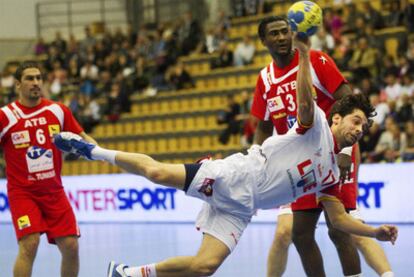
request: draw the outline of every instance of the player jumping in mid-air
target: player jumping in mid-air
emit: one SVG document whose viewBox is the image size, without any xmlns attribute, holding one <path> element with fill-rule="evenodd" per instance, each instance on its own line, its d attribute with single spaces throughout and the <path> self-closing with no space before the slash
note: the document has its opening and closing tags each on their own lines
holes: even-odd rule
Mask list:
<svg viewBox="0 0 414 277">
<path fill-rule="evenodd" d="M 279 137 L 270 137 L 261 146 L 255 145 L 250 148 L 247 155 L 238 153 L 221 160 L 207 161 L 200 164 L 170 164 L 158 162 L 146 155 L 105 149 L 84 141 L 77 135 L 66 132 L 55 136 L 55 144 L 64 151 L 77 153 L 91 160 L 105 160 L 135 174 L 141 175 L 156 183 L 175 188 L 184 190 L 187 195 L 199 198 L 205 201 L 196 223 L 203 234 L 201 247 L 195 256 L 174 257 L 158 263 L 136 267 L 131 267 L 111 262 L 108 269 L 108 276 L 159 276 L 211 276 L 235 247 L 240 237 L 257 209 L 265 209 L 291 202 L 303 195 L 316 192 L 319 200 L 323 204 L 334 227 L 346 232 L 364 236 L 375 237 L 380 240 L 395 242 L 398 232 L 396 226 L 384 225 L 377 228 L 364 224 L 348 215 L 342 204 L 336 197 L 340 190 L 338 169 L 336 155 L 343 147 L 351 146 L 360 139 L 369 126 L 369 119 L 375 111 L 363 95 L 350 95 L 340 100 L 332 111 L 330 127 L 324 113 L 315 103 L 312 96 L 312 88 L 308 47 L 302 42 L 295 40 L 295 44 L 300 54 L 297 81 L 298 122 L 286 135 Z M 285 159 L 280 163 L 280 156 Z"/>
</svg>

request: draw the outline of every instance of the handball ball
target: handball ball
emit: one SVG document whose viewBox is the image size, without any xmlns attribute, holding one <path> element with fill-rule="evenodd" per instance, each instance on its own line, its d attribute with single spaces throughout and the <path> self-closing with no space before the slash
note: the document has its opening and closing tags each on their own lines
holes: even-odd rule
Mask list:
<svg viewBox="0 0 414 277">
<path fill-rule="evenodd" d="M 322 21 L 322 11 L 320 7 L 316 3 L 309 1 L 300 1 L 295 3 L 289 8 L 288 13 L 288 20 L 291 27 L 292 31 L 297 32 L 299 37 L 308 37 L 316 33 L 317 30 Z"/>
</svg>

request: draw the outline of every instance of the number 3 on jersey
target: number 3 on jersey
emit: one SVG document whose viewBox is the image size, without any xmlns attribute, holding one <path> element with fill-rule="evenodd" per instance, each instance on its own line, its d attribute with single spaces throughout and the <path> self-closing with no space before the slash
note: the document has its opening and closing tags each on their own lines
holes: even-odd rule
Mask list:
<svg viewBox="0 0 414 277">
<path fill-rule="evenodd" d="M 286 100 L 288 101 L 287 106 L 288 111 L 292 112 L 296 111 L 296 105 L 293 95 L 289 94 L 286 95 Z"/>
</svg>

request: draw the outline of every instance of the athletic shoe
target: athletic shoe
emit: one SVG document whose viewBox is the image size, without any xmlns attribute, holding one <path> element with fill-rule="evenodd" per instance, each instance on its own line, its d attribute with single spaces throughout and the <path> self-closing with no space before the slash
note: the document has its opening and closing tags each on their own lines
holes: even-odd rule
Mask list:
<svg viewBox="0 0 414 277">
<path fill-rule="evenodd" d="M 88 142 L 82 139 L 79 135 L 69 132 L 62 132 L 54 136 L 54 144 L 61 150 L 67 152 L 76 154 L 85 157 L 86 159 L 93 160 L 91 152 L 95 147 L 96 145 Z"/>
<path fill-rule="evenodd" d="M 128 266 L 123 264 L 118 264 L 114 261 L 112 261 L 109 263 L 107 277 L 128 277 L 124 270 L 127 268 L 128 268 Z"/>
</svg>

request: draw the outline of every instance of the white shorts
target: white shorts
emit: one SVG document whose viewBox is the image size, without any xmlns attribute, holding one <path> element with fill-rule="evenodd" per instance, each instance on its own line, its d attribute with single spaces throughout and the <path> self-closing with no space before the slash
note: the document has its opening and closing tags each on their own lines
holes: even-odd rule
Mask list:
<svg viewBox="0 0 414 277">
<path fill-rule="evenodd" d="M 245 155 L 239 154 L 234 154 L 222 160 L 207 161 L 203 162 L 188 188 L 186 194 L 203 200 L 219 210 L 226 212 L 244 219 L 250 220 L 256 211 L 254 197 L 255 197 L 256 183 L 261 181 L 258 167 L 261 165 L 258 163 L 252 165 L 252 158 L 248 159 Z"/>
<path fill-rule="evenodd" d="M 225 244 L 229 249 L 231 253 L 236 246 L 243 232 L 249 223 L 250 221 L 233 215 L 227 212 L 222 211 L 212 206 L 207 203 L 203 203 L 202 208 L 198 215 L 196 222 L 196 228 L 202 232 L 210 235 L 216 238 Z"/>
<path fill-rule="evenodd" d="M 287 205 L 283 205 L 278 208 L 278 216 L 285 215 L 293 215 L 292 209 L 291 208 L 291 204 L 285 204 Z"/>
</svg>

